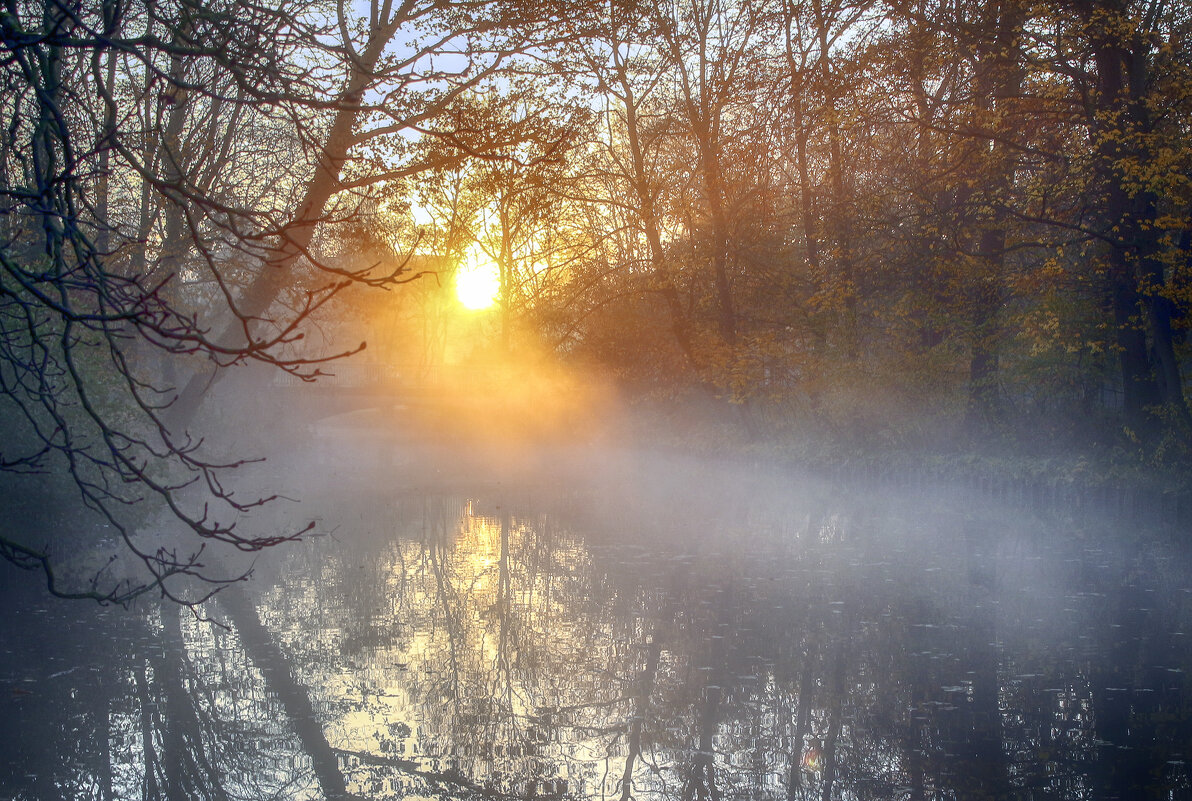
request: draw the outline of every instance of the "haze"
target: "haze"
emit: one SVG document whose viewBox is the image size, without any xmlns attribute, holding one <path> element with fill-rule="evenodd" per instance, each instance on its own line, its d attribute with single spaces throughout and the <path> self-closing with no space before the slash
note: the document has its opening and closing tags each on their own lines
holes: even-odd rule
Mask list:
<svg viewBox="0 0 1192 801">
<path fill-rule="evenodd" d="M 814 0 L 217 2 L 17 0 L 0 19 L 0 598 L 0 798 L 28 799 L 599 798 L 638 799 L 1174 799 L 1192 795 L 1189 615 L 1192 423 L 1187 400 L 1192 351 L 1192 15 L 1187 4 L 1142 0 L 1021 3 Z"/>
</svg>

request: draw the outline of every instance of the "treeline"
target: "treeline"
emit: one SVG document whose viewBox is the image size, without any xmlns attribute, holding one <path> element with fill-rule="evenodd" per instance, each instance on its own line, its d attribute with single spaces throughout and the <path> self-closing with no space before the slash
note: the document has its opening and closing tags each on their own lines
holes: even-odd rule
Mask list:
<svg viewBox="0 0 1192 801">
<path fill-rule="evenodd" d="M 970 434 L 1001 433 L 1163 450 L 1169 459 L 1189 435 L 1186 395 L 1192 223 L 1192 61 L 1189 5 L 1158 2 L 869 2 L 865 0 L 677 0 L 665 3 L 615 3 L 596 12 L 581 36 L 556 49 L 538 81 L 555 80 L 559 102 L 542 93 L 520 113 L 546 120 L 553 110 L 573 138 L 507 151 L 508 159 L 464 167 L 484 196 L 472 206 L 506 277 L 506 301 L 555 345 L 655 392 L 689 389 L 738 403 L 756 421 L 793 416 L 866 431 L 923 427 Z M 576 109 L 588 113 L 582 137 L 574 132 Z"/>
<path fill-rule="evenodd" d="M 61 476 L 139 564 L 139 574 L 68 592 L 110 601 L 214 576 L 198 543 L 255 551 L 298 532 L 247 531 L 241 519 L 263 499 L 238 497 L 220 476 L 238 461 L 204 451 L 201 430 L 239 424 L 204 414 L 204 402 L 228 368 L 252 362 L 316 379 L 323 359 L 358 349 L 359 341 L 328 344 L 315 324 L 347 286 L 370 287 L 401 301 L 401 284 L 483 252 L 501 269 L 501 346 L 514 350 L 524 337 L 650 396 L 694 396 L 736 408 L 748 427 L 807 420 L 870 438 L 917 430 L 1041 432 L 1129 445 L 1169 460 L 1189 442 L 1186 392 L 1191 192 L 1189 6 L 1164 2 L 870 2 L 866 0 L 668 0 L 662 3 L 464 0 L 252 3 L 188 0 L 19 0 L 0 11 L 0 471 L 5 495 L 29 501 L 27 474 Z M 0 554 L 55 581 L 34 501 L 29 520 L 0 535 Z M 144 529 L 175 533 L 143 540 Z"/>
<path fill-rule="evenodd" d="M 359 349 L 359 342 L 329 351 L 306 347 L 314 316 L 347 286 L 392 288 L 417 277 L 406 262 L 387 260 L 346 267 L 342 257 L 366 212 L 393 203 L 410 177 L 483 156 L 497 143 L 525 138 L 516 123 L 476 127 L 466 111 L 471 97 L 509 68 L 513 56 L 552 38 L 558 8 L 545 4 L 379 0 L 352 4 L 307 0 L 264 4 L 217 0 L 15 0 L 0 8 L 0 338 L 0 503 L 13 513 L 0 536 L 0 556 L 43 575 L 52 593 L 124 603 L 150 590 L 190 603 L 237 576 L 223 572 L 205 549 L 255 551 L 302 534 L 244 520 L 269 497 L 239 495 L 224 476 L 243 462 L 205 447 L 204 432 L 237 432 L 251 421 L 204 412 L 207 398 L 229 368 L 255 362 L 311 380 L 327 358 Z M 129 558 L 119 566 L 99 567 L 85 580 L 59 572 L 56 554 L 85 550 L 99 537 Z"/>
</svg>

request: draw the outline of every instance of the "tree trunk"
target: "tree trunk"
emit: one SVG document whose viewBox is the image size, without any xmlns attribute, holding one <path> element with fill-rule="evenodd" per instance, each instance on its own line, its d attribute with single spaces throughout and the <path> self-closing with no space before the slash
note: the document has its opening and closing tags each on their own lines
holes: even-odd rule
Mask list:
<svg viewBox="0 0 1192 801">
<path fill-rule="evenodd" d="M 358 59 L 353 59 L 351 72 L 337 103 L 337 109 L 303 196 L 290 222 L 277 233 L 278 241 L 268 253 L 259 272 L 235 303 L 235 319 L 226 324 L 215 343 L 233 349 L 252 349 L 260 339 L 259 323 L 290 281 L 293 268 L 310 247 L 328 201 L 339 190 L 341 173 L 354 141 L 354 128 L 362 99 L 384 50 L 397 27 L 393 22 L 372 31 L 368 46 Z M 222 374 L 213 360 L 191 376 L 171 408 L 173 423 L 183 429 L 194 417 L 204 396 Z"/>
<path fill-rule="evenodd" d="M 1158 256 L 1163 227 L 1157 224 L 1156 197 L 1147 189 L 1129 189 L 1121 165 L 1126 159 L 1148 164 L 1153 159 L 1144 139 L 1153 127 L 1148 102 L 1150 44 L 1140 30 L 1126 44 L 1122 33 L 1108 26 L 1123 13 L 1098 3 L 1082 3 L 1079 7 L 1091 27 L 1096 68 L 1097 120 L 1093 127 L 1097 176 L 1105 192 L 1103 225 L 1108 241 L 1107 293 L 1113 313 L 1123 391 L 1125 420 L 1137 433 L 1152 434 L 1158 429 L 1149 407 L 1165 404 L 1186 421 L 1189 413 L 1183 391 L 1181 369 L 1175 354 L 1170 302 L 1160 293 L 1166 286 L 1165 268 Z"/>
<path fill-rule="evenodd" d="M 156 801 L 160 796 L 158 781 L 159 770 L 153 735 L 154 728 L 153 713 L 154 705 L 151 700 L 145 664 L 145 659 L 140 659 L 135 671 L 135 678 L 140 712 L 139 717 L 142 752 L 144 771 L 141 784 L 143 801 Z"/>
<path fill-rule="evenodd" d="M 280 702 L 301 745 L 311 760 L 312 770 L 325 798 L 331 800 L 348 799 L 345 779 L 340 769 L 338 758 L 330 745 L 314 711 L 308 692 L 294 676 L 287 659 L 266 628 L 262 625 L 252 604 L 239 587 L 232 585 L 221 591 L 216 599 L 228 615 L 241 639 L 246 653 L 261 672 L 268 690 Z"/>
<path fill-rule="evenodd" d="M 657 628 L 650 638 L 647 649 L 646 663 L 636 682 L 630 722 L 628 726 L 628 749 L 621 784 L 621 801 L 628 801 L 632 796 L 634 767 L 642 751 L 642 734 L 660 658 L 661 646 L 661 638 Z"/>
<path fill-rule="evenodd" d="M 215 801 L 228 801 L 219 771 L 208 755 L 193 691 L 186 680 L 191 671 L 187 662 L 179 609 L 171 604 L 161 606 L 162 634 L 161 686 L 164 698 L 165 718 L 163 722 L 162 750 L 167 780 L 167 799 L 209 798 Z"/>
<path fill-rule="evenodd" d="M 798 707 L 796 714 L 794 731 L 792 736 L 787 793 L 788 801 L 794 801 L 802 784 L 803 761 L 805 738 L 809 728 L 812 700 L 811 695 L 814 678 L 810 653 L 804 656 L 804 664 L 800 679 L 797 699 Z"/>
<path fill-rule="evenodd" d="M 837 746 L 842 728 L 842 709 L 844 697 L 848 693 L 847 680 L 848 661 L 847 644 L 848 633 L 844 632 L 837 642 L 835 655 L 831 669 L 828 709 L 828 728 L 823 744 L 822 761 L 822 801 L 831 801 L 837 774 L 838 760 Z"/>
<path fill-rule="evenodd" d="M 1022 71 L 1019 61 L 1018 40 L 1022 11 L 1016 2 L 990 4 L 982 9 L 981 39 L 976 48 L 974 91 L 978 118 L 974 127 L 985 133 L 979 141 L 983 162 L 989 166 L 982 178 L 986 190 L 980 193 L 980 201 L 974 212 L 980 221 L 975 250 L 977 275 L 969 277 L 970 353 L 968 423 L 971 428 L 980 429 L 1002 416 L 1002 402 L 997 383 L 999 341 L 1001 337 L 1001 310 L 1007 297 L 1005 255 L 1008 219 L 1007 205 L 1013 182 L 1013 160 L 1012 145 L 1015 133 L 1011 116 L 1013 100 L 1021 93 Z"/>
<path fill-rule="evenodd" d="M 839 106 L 839 98 L 830 58 L 831 44 L 828 40 L 829 24 L 820 0 L 813 3 L 819 42 L 818 64 L 820 84 L 825 100 L 825 119 L 829 148 L 827 168 L 831 193 L 829 229 L 832 235 L 834 271 L 834 285 L 843 306 L 843 340 L 846 356 L 851 359 L 856 356 L 859 335 L 857 313 L 857 290 L 852 243 L 853 235 L 850 203 L 846 183 Z"/>
<path fill-rule="evenodd" d="M 621 89 L 621 99 L 625 115 L 626 135 L 632 166 L 631 182 L 637 204 L 635 210 L 642 224 L 648 247 L 652 278 L 666 305 L 672 334 L 693 372 L 703 381 L 700 366 L 690 332 L 690 322 L 666 264 L 658 214 L 647 171 L 645 153 L 642 142 L 638 109 L 639 103 L 628 76 L 628 67 L 620 57 L 620 42 L 615 42 L 614 47 L 615 78 Z"/>
</svg>

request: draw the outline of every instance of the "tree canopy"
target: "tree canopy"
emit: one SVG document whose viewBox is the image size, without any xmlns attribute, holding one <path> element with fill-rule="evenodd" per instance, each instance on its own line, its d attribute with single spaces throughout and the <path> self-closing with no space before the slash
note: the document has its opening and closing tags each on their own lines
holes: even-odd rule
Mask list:
<svg viewBox="0 0 1192 801">
<path fill-rule="evenodd" d="M 250 552 L 300 536 L 306 529 L 245 531 L 241 518 L 269 497 L 240 497 L 223 477 L 243 460 L 210 456 L 196 427 L 207 393 L 231 367 L 252 363 L 315 380 L 324 361 L 359 349 L 359 341 L 311 349 L 307 329 L 349 287 L 391 290 L 478 247 L 499 267 L 502 337 L 528 336 L 563 360 L 614 378 L 630 393 L 707 399 L 733 410 L 749 431 L 818 427 L 844 439 L 1006 436 L 1139 450 L 1157 464 L 1190 459 L 1187 389 L 1192 272 L 1192 14 L 1186 4 L 1136 0 L 949 2 L 918 0 L 675 0 L 653 3 L 372 0 L 369 4 L 173 0 L 48 0 L 6 3 L 1 14 L 0 154 L 0 466 L 12 499 L 37 475 L 64 481 L 93 517 L 54 523 L 85 540 L 101 523 L 143 567 L 132 577 L 96 570 L 87 586 L 66 586 L 56 574 L 43 511 L 29 495 L 0 534 L 0 553 L 17 564 L 42 571 L 54 593 L 124 603 L 150 590 L 190 603 L 229 580 L 204 553 L 210 543 Z"/>
</svg>

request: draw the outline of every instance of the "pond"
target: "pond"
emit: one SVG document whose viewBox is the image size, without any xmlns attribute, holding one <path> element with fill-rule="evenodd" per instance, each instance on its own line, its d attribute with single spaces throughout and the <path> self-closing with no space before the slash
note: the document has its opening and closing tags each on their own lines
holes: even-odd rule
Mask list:
<svg viewBox="0 0 1192 801">
<path fill-rule="evenodd" d="M 166 605 L 111 610 L 44 599 L 28 576 L 5 570 L 0 635 L 0 797 L 19 799 L 142 798 L 280 799 L 355 798 L 813 799 L 1118 799 L 1190 797 L 1192 569 L 1177 530 L 1003 508 L 979 498 L 822 483 L 796 473 L 630 456 L 598 475 L 545 469 L 540 480 L 505 481 L 500 472 L 401 491 L 393 482 L 354 482 L 350 498 L 326 483 L 327 535 L 262 556 L 253 582 L 228 589 L 203 608 L 218 626 Z"/>
</svg>

